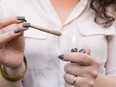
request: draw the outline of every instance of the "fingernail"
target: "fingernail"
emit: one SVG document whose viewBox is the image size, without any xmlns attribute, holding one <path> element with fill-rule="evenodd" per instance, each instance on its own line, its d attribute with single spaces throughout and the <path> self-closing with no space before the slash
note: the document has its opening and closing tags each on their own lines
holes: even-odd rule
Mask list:
<svg viewBox="0 0 116 87">
<path fill-rule="evenodd" d="M 17 20 L 25 20 L 25 17 L 23 16 L 19 16 L 18 15 Z"/>
<path fill-rule="evenodd" d="M 62 60 L 64 59 L 64 54 L 60 55 L 57 57 Z"/>
<path fill-rule="evenodd" d="M 73 48 L 72 50 L 71 48 L 71 52 L 77 52 L 79 50 L 77 48 Z"/>
<path fill-rule="evenodd" d="M 26 23 L 22 24 L 23 27 L 26 28 L 30 27 L 30 23 Z"/>
<path fill-rule="evenodd" d="M 84 49 L 79 50 L 80 53 L 86 53 L 86 50 Z"/>
<path fill-rule="evenodd" d="M 18 28 L 15 30 L 14 29 L 14 33 L 18 33 L 22 31 Z"/>
</svg>

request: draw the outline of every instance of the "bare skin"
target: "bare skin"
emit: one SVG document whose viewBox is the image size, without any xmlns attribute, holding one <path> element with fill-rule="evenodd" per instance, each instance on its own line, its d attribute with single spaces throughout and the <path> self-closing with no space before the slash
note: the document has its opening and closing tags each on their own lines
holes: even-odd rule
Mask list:
<svg viewBox="0 0 116 87">
<path fill-rule="evenodd" d="M 56 12 L 58 15 L 60 19 L 61 23 L 64 23 L 72 11 L 79 2 L 79 0 L 51 0 L 51 2 L 56 11 Z"/>
<path fill-rule="evenodd" d="M 24 47 L 24 42 L 23 31 L 27 29 L 25 28 L 23 28 L 22 25 L 24 22 L 25 21 L 19 20 L 18 21 L 16 17 L 8 17 L 10 18 L 1 19 L 0 24 L 0 35 L 1 33 L 0 38 L 0 64 L 1 64 L 8 67 L 15 68 L 16 68 L 22 65 L 23 61 Z M 22 32 L 16 33 L 14 33 L 15 29 L 18 29 L 16 28 L 20 28 Z"/>
</svg>

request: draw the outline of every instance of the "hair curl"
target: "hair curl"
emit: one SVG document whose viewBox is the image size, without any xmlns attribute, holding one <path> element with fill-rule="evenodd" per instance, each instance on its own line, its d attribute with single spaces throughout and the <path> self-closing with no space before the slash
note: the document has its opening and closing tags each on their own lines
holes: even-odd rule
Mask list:
<svg viewBox="0 0 116 87">
<path fill-rule="evenodd" d="M 90 7 L 91 8 L 95 11 L 95 22 L 99 24 L 105 26 L 103 27 L 108 27 L 112 25 L 114 22 L 116 18 L 116 0 L 91 0 Z"/>
</svg>

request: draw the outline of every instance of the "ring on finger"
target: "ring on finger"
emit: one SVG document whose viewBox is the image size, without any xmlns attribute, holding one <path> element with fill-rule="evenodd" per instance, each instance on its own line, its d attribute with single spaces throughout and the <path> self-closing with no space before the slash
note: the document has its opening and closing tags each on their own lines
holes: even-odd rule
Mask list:
<svg viewBox="0 0 116 87">
<path fill-rule="evenodd" d="M 75 79 L 74 77 L 72 85 L 76 85 L 75 84 L 77 80 L 77 76 L 75 76 Z"/>
</svg>

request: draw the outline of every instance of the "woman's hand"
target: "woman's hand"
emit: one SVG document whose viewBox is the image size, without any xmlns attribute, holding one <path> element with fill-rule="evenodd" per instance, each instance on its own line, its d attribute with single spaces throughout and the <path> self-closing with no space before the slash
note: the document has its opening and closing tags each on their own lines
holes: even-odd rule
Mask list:
<svg viewBox="0 0 116 87">
<path fill-rule="evenodd" d="M 23 62 L 24 46 L 24 40 L 23 31 L 27 29 L 28 28 L 25 28 L 21 25 L 24 25 L 25 19 L 24 17 L 20 16 L 18 17 L 12 17 L 1 19 L 0 20 L 0 64 L 1 64 L 8 67 L 13 68 L 15 68 L 21 66 Z"/>
<path fill-rule="evenodd" d="M 89 51 L 88 47 L 85 48 L 86 52 L 87 53 L 80 53 L 85 50 L 84 49 L 79 52 L 76 52 L 66 53 L 63 55 L 62 55 L 58 57 L 64 61 L 71 61 L 71 63 L 67 63 L 64 68 L 65 72 L 64 78 L 65 82 L 65 87 L 93 87 L 94 84 L 97 76 L 98 75 L 98 71 L 99 63 L 96 59 L 91 57 L 89 54 L 90 54 L 90 49 Z"/>
</svg>

